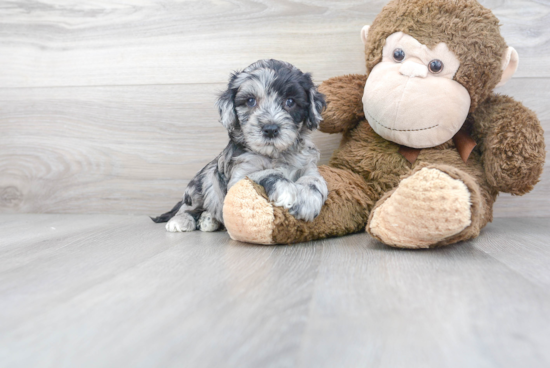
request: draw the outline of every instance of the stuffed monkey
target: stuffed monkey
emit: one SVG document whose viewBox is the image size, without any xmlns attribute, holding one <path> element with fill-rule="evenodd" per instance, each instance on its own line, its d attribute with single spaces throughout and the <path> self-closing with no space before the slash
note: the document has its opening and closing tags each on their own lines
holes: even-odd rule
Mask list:
<svg viewBox="0 0 550 368">
<path fill-rule="evenodd" d="M 370 27 L 364 27 L 360 34 L 365 45 L 367 74 L 336 77 L 325 81 L 320 87 L 328 102 L 320 129 L 327 133 L 344 133 L 341 143 L 327 166 L 318 167 L 328 185 L 329 196 L 319 216 L 312 222 L 298 221 L 283 208 L 275 207 L 268 200 L 262 187 L 246 179 L 235 185 L 227 194 L 224 207 L 224 222 L 232 238 L 246 242 L 266 244 L 294 243 L 342 235 L 366 230 L 374 237 L 387 245 L 405 248 L 430 248 L 475 238 L 492 218 L 493 203 L 500 191 L 523 196 L 539 181 L 545 158 L 543 131 L 535 114 L 520 103 L 507 96 L 493 94 L 493 89 L 509 80 L 518 67 L 518 55 L 513 48 L 507 46 L 499 31 L 499 20 L 475 0 L 392 0 L 381 12 Z"/>
</svg>

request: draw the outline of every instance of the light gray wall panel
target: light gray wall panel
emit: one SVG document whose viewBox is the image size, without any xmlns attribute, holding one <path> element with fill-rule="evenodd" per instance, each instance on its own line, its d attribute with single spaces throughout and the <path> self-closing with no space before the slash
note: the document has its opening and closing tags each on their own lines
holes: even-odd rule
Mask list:
<svg viewBox="0 0 550 368">
<path fill-rule="evenodd" d="M 97 2 L 93 1 L 63 2 L 48 0 L 37 2 L 18 0 L 4 3 L 0 9 L 0 86 L 7 87 L 157 84 L 188 83 L 218 83 L 226 81 L 229 70 L 241 68 L 260 58 L 284 59 L 311 73 L 319 80 L 347 73 L 364 73 L 363 48 L 358 34 L 363 25 L 370 24 L 387 1 L 359 0 L 333 1 L 229 0 L 173 1 L 135 1 Z M 502 32 L 507 41 L 519 51 L 521 60 L 518 76 L 527 77 L 550 76 L 550 31 L 550 3 L 532 0 L 483 0 L 483 4 L 492 9 L 502 22 Z"/>
<path fill-rule="evenodd" d="M 223 149 L 228 142 L 227 133 L 218 121 L 218 114 L 214 104 L 217 95 L 225 85 L 184 85 L 0 89 L 0 212 L 97 213 L 139 213 L 152 214 L 165 210 L 179 200 L 188 181 Z M 340 141 L 339 135 L 328 135 L 315 132 L 315 141 L 322 152 L 322 162 L 326 162 Z"/>
<path fill-rule="evenodd" d="M 167 209 L 180 197 L 185 186 L 195 173 L 223 148 L 227 140 L 225 131 L 219 124 L 214 102 L 217 94 L 222 91 L 231 70 L 241 68 L 260 58 L 269 57 L 285 59 L 314 74 L 317 83 L 331 76 L 364 72 L 364 55 L 358 32 L 362 25 L 372 21 L 386 1 L 197 1 L 172 1 L 62 2 L 51 0 L 32 2 L 18 0 L 4 3 L 0 8 L 0 204 L 0 212 L 125 213 L 154 214 Z M 546 129 L 550 132 L 550 78 L 549 68 L 550 4 L 538 1 L 484 0 L 483 4 L 491 8 L 501 20 L 504 37 L 520 52 L 520 68 L 517 75 L 502 91 L 516 97 L 537 112 Z M 521 198 L 502 195 L 496 203 L 496 216 L 534 216 L 550 214 L 550 176 L 547 169 L 542 181 L 531 194 Z M 327 162 L 340 137 L 315 133 L 315 141 L 322 150 L 322 162 Z"/>
<path fill-rule="evenodd" d="M 223 89 L 223 84 L 185 85 L 0 89 L 0 208 L 2 212 L 95 213 L 129 213 L 154 214 L 167 209 L 180 197 L 187 183 L 200 169 L 220 152 L 227 142 L 226 132 L 219 123 L 214 103 L 217 93 Z M 533 192 L 523 197 L 501 196 L 496 205 L 496 216 L 534 216 L 550 214 L 550 172 L 547 168 L 542 180 Z M 546 140 L 550 142 L 550 109 L 547 103 L 550 98 L 550 79 L 514 79 L 500 91 L 514 96 L 538 113 L 547 133 Z M 322 152 L 322 163 L 326 162 L 338 144 L 341 136 L 315 132 L 315 141 Z"/>
</svg>

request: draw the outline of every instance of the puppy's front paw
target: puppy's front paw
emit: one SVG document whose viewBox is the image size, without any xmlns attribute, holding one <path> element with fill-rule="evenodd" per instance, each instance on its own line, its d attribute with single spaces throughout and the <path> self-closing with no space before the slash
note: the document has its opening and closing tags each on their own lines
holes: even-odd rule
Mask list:
<svg viewBox="0 0 550 368">
<path fill-rule="evenodd" d="M 220 222 L 216 220 L 212 214 L 206 211 L 202 213 L 200 218 L 198 222 L 198 229 L 204 232 L 212 232 L 217 230 L 220 226 Z"/>
<path fill-rule="evenodd" d="M 298 195 L 297 200 L 293 207 L 289 210 L 290 214 L 294 216 L 297 220 L 313 221 L 320 213 L 322 207 L 324 203 L 324 199 L 321 193 L 317 190 L 312 189 L 308 186 L 298 184 Z"/>
<path fill-rule="evenodd" d="M 293 207 L 296 202 L 297 196 L 297 190 L 294 184 L 290 182 L 284 181 L 279 181 L 273 188 L 273 190 L 268 194 L 269 198 L 275 206 L 279 207 L 283 207 L 289 209 Z"/>
<path fill-rule="evenodd" d="M 182 213 L 184 214 L 179 214 L 173 217 L 167 222 L 166 226 L 166 230 L 170 232 L 185 232 L 192 231 L 196 230 L 196 223 L 193 217 L 186 213 Z"/>
</svg>

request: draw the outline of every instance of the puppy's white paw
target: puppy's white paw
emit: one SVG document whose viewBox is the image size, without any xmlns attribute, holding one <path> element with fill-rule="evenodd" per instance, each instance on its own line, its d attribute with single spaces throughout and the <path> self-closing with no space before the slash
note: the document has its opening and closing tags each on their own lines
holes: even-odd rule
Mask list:
<svg viewBox="0 0 550 368">
<path fill-rule="evenodd" d="M 170 232 L 185 232 L 192 231 L 196 230 L 196 223 L 193 217 L 189 214 L 183 213 L 184 214 L 179 214 L 173 217 L 167 222 L 166 226 L 166 230 Z"/>
<path fill-rule="evenodd" d="M 220 226 L 220 222 L 216 220 L 212 214 L 206 211 L 202 213 L 200 218 L 198 222 L 198 229 L 204 232 L 212 232 L 217 230 Z"/>
<path fill-rule="evenodd" d="M 273 202 L 275 206 L 287 208 L 288 209 L 293 207 L 296 201 L 297 197 L 297 190 L 294 184 L 289 182 L 285 182 L 281 181 L 276 186 L 274 191 L 270 193 L 269 198 Z"/>
<path fill-rule="evenodd" d="M 324 200 L 320 192 L 316 190 L 312 190 L 310 187 L 302 185 L 298 185 L 298 197 L 295 205 L 290 209 L 289 213 L 299 220 L 313 221 L 320 213 L 322 207 L 324 203 Z"/>
</svg>

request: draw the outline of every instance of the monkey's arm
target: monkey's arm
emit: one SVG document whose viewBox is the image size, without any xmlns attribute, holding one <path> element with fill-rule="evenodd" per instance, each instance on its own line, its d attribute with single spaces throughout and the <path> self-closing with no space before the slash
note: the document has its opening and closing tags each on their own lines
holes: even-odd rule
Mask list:
<svg viewBox="0 0 550 368">
<path fill-rule="evenodd" d="M 472 115 L 474 120 L 473 129 L 473 136 L 480 145 L 481 154 L 488 183 L 497 190 L 517 195 L 522 195 L 532 190 L 534 185 L 538 182 L 544 166 L 545 156 L 544 132 L 535 113 L 510 97 L 506 96 L 493 94 L 487 101 L 480 105 Z"/>
<path fill-rule="evenodd" d="M 325 81 L 320 85 L 319 91 L 326 95 L 327 107 L 322 115 L 323 119 L 319 128 L 322 132 L 329 133 L 338 133 L 353 128 L 360 120 L 365 119 L 363 109 L 362 99 L 367 76 L 365 75 L 346 75 L 332 78 Z"/>
</svg>

